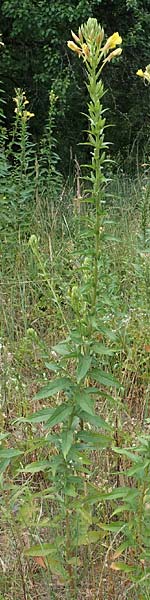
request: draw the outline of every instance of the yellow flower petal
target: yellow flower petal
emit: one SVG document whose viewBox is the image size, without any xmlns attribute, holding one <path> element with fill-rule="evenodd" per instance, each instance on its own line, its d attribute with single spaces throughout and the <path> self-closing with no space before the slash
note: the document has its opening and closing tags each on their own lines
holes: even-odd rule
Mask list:
<svg viewBox="0 0 150 600">
<path fill-rule="evenodd" d="M 87 44 L 84 43 L 82 46 L 82 53 L 86 60 L 86 57 L 87 59 L 90 53 L 90 51 L 87 45 Z"/>
<path fill-rule="evenodd" d="M 122 39 L 118 32 L 116 32 L 110 36 L 107 41 L 102 50 L 105 52 L 106 51 L 110 49 L 112 49 L 116 47 L 116 45 L 120 44 L 122 43 Z"/>
<path fill-rule="evenodd" d="M 75 52 L 76 52 L 80 57 L 82 53 L 79 47 L 72 41 L 68 41 L 67 44 L 69 48 L 70 49 Z"/>
<path fill-rule="evenodd" d="M 80 43 L 80 40 L 78 36 L 72 31 L 71 32 L 72 36 L 74 40 L 77 44 Z"/>
<path fill-rule="evenodd" d="M 139 77 L 144 77 L 144 73 L 142 69 L 139 69 L 136 73 L 136 75 L 141 76 Z"/>
<path fill-rule="evenodd" d="M 145 70 L 144 73 L 142 69 L 140 69 L 135 73 L 139 76 L 143 78 L 150 83 L 150 66 L 148 65 Z"/>
<path fill-rule="evenodd" d="M 116 49 L 109 54 L 103 62 L 103 66 L 106 62 L 109 62 L 114 58 L 121 55 L 122 52 L 122 48 L 118 48 Z"/>
</svg>

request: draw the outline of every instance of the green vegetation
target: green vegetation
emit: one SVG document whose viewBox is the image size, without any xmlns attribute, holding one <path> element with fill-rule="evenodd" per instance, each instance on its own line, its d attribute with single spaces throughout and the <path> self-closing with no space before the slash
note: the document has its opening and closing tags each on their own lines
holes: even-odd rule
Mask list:
<svg viewBox="0 0 150 600">
<path fill-rule="evenodd" d="M 150 294 L 149 163 L 138 166 L 135 178 L 123 175 L 117 163 L 113 173 L 105 133 L 109 122 L 104 104 L 105 88 L 103 76 L 108 66 L 113 71 L 120 60 L 122 39 L 117 32 L 106 38 L 96 18 L 90 17 L 68 43 L 68 52 L 73 49 L 75 59 L 84 69 L 87 98 L 86 131 L 87 163 L 79 165 L 76 157 L 76 175 L 65 180 L 60 172 L 56 136 L 56 111 L 59 100 L 53 88 L 49 94 L 49 104 L 47 121 L 38 147 L 34 142 L 29 128 L 35 117 L 29 108 L 27 96 L 20 87 L 15 89 L 13 127 L 10 135 L 5 126 L 5 96 L 1 91 L 0 122 L 0 189 L 1 211 L 0 227 L 1 281 L 1 337 L 0 478 L 1 500 L 0 534 L 2 551 L 0 556 L 1 574 L 0 600 L 31 600 L 58 599 L 63 596 L 64 600 L 107 600 L 114 599 L 143 600 L 150 597 L 150 571 L 149 567 L 150 545 L 149 516 L 150 506 L 149 364 L 150 342 Z M 132 3 L 132 8 L 137 9 L 137 2 Z"/>
</svg>

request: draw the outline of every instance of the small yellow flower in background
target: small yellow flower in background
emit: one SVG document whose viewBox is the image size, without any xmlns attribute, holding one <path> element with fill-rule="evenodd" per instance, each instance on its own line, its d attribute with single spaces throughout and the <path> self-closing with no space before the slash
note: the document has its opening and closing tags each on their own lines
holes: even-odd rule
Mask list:
<svg viewBox="0 0 150 600">
<path fill-rule="evenodd" d="M 35 116 L 34 113 L 30 113 L 30 111 L 25 111 L 27 110 L 23 111 L 23 112 L 22 116 L 25 121 L 30 119 L 31 118 Z"/>
<path fill-rule="evenodd" d="M 32 114 L 31 112 L 26 110 L 25 108 L 29 103 L 29 101 L 27 99 L 24 91 L 20 90 L 20 88 L 19 88 L 15 90 L 16 92 L 16 97 L 13 98 L 14 103 L 15 101 L 16 106 L 14 110 L 15 114 L 17 114 L 18 117 L 22 117 L 23 121 L 25 122 L 31 118 L 35 116 L 33 112 Z"/>
<path fill-rule="evenodd" d="M 145 79 L 144 80 L 148 81 L 149 84 L 150 82 L 150 65 L 147 65 L 145 70 L 144 73 L 142 69 L 140 69 L 136 72 L 136 76 L 137 75 L 141 77 Z"/>
<path fill-rule="evenodd" d="M 139 69 L 136 73 L 136 75 L 141 76 L 139 77 L 144 77 L 144 73 L 142 69 Z"/>
<path fill-rule="evenodd" d="M 103 48 L 102 47 L 103 52 L 105 52 L 116 47 L 116 45 L 120 45 L 122 43 L 122 39 L 118 32 L 116 32 L 110 36 L 106 42 Z"/>
</svg>

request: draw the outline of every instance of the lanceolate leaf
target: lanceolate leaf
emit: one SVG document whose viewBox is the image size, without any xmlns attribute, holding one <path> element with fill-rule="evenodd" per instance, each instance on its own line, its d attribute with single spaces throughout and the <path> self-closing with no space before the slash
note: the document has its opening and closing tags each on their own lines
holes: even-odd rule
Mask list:
<svg viewBox="0 0 150 600">
<path fill-rule="evenodd" d="M 79 383 L 86 375 L 88 371 L 91 364 L 92 358 L 91 356 L 81 355 L 79 359 L 79 362 L 77 370 L 77 382 Z"/>
<path fill-rule="evenodd" d="M 121 386 L 121 385 L 111 374 L 97 368 L 92 370 L 92 375 L 94 380 L 95 380 L 103 385 L 110 387 L 115 386 L 116 388 L 120 388 Z"/>
<path fill-rule="evenodd" d="M 50 462 L 46 460 L 44 461 L 36 461 L 27 465 L 24 470 L 24 472 L 34 473 L 38 472 L 43 471 L 48 468 L 50 468 Z"/>
<path fill-rule="evenodd" d="M 56 555 L 57 550 L 57 546 L 55 544 L 51 543 L 41 543 L 43 544 L 39 544 L 31 546 L 31 547 L 24 550 L 24 555 L 27 556 L 48 556 L 49 554 Z"/>
<path fill-rule="evenodd" d="M 72 444 L 73 440 L 73 432 L 71 431 L 65 431 L 67 432 L 63 432 L 62 437 L 62 443 L 61 445 L 64 458 L 66 459 L 67 456 Z"/>
<path fill-rule="evenodd" d="M 43 422 L 48 420 L 54 412 L 55 409 L 53 408 L 47 407 L 49 408 L 44 408 L 36 412 L 31 415 L 29 415 L 27 422 L 32 423 L 38 423 Z"/>
<path fill-rule="evenodd" d="M 53 415 L 48 420 L 46 423 L 45 428 L 55 426 L 56 424 L 65 422 L 71 414 L 73 410 L 73 409 L 72 405 L 68 405 L 63 403 L 57 407 L 54 411 Z"/>
<path fill-rule="evenodd" d="M 76 352 L 72 352 L 74 351 L 68 346 L 70 345 L 64 342 L 61 342 L 59 343 L 53 347 L 53 350 L 58 354 L 61 356 L 68 357 L 72 356 L 76 356 Z"/>
<path fill-rule="evenodd" d="M 65 377 L 61 377 L 53 380 L 48 384 L 41 389 L 34 397 L 34 399 L 41 399 L 48 398 L 52 396 L 61 391 L 68 390 L 72 385 L 71 381 L 69 378 Z"/>
<path fill-rule="evenodd" d="M 76 398 L 76 402 L 79 407 L 84 411 L 92 415 L 94 415 L 94 402 L 92 398 L 86 392 L 81 390 L 81 392 L 78 392 L 75 397 Z"/>
<path fill-rule="evenodd" d="M 100 433 L 96 433 L 91 431 L 87 431 L 83 430 L 85 431 L 80 431 L 78 434 L 78 438 L 84 442 L 86 442 L 87 446 L 89 446 L 89 448 L 96 449 L 102 449 L 108 447 L 109 444 L 110 446 L 110 438 L 107 437 L 109 436 L 105 436 Z"/>
<path fill-rule="evenodd" d="M 90 414 L 89 415 L 88 410 L 84 411 L 80 415 L 82 419 L 83 417 L 83 421 L 88 422 L 92 425 L 93 425 L 97 428 L 102 428 L 110 431 L 112 429 L 110 425 L 100 416 L 95 414 Z"/>
<path fill-rule="evenodd" d="M 92 348 L 95 353 L 101 355 L 110 355 L 110 356 L 116 352 L 117 352 L 117 349 L 112 349 L 108 347 L 101 343 L 97 343 L 95 344 L 94 344 Z"/>
<path fill-rule="evenodd" d="M 12 458 L 16 457 L 24 453 L 22 452 L 24 451 L 16 450 L 18 449 L 8 448 L 3 448 L 1 449 L 0 447 L 0 461 L 2 457 L 2 459 L 6 459 L 8 460 Z"/>
<path fill-rule="evenodd" d="M 0 473 L 2 474 L 6 469 L 10 462 L 10 458 L 9 460 L 5 459 L 1 461 L 0 459 Z"/>
<path fill-rule="evenodd" d="M 119 532 L 122 528 L 124 528 L 126 524 L 125 523 L 124 521 L 114 521 L 116 522 L 111 522 L 108 524 L 103 523 L 99 523 L 99 527 L 106 531 L 114 532 L 115 533 Z"/>
</svg>

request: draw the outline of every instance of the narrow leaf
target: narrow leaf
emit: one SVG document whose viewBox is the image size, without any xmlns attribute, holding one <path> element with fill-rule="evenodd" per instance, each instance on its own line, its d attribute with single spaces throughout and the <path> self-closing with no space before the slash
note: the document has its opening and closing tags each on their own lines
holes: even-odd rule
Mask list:
<svg viewBox="0 0 150 600">
<path fill-rule="evenodd" d="M 68 405 L 63 403 L 57 407 L 54 411 L 53 415 L 48 420 L 46 423 L 45 428 L 55 426 L 56 424 L 65 422 L 71 414 L 73 409 L 72 405 Z"/>
<path fill-rule="evenodd" d="M 86 375 L 89 369 L 91 364 L 92 358 L 91 356 L 83 355 L 81 355 L 79 359 L 79 362 L 77 370 L 77 382 L 79 383 Z"/>
<path fill-rule="evenodd" d="M 84 422 L 87 422 L 93 425 L 97 428 L 102 428 L 110 431 L 112 429 L 110 425 L 100 416 L 95 414 L 93 414 L 89 413 L 87 410 L 85 412 L 84 410 L 82 414 L 81 412 L 81 418 L 83 418 Z"/>
<path fill-rule="evenodd" d="M 117 352 L 119 350 L 117 349 L 112 349 L 108 347 L 101 343 L 97 343 L 95 344 L 94 344 L 92 348 L 93 348 L 93 351 L 97 354 L 102 355 L 106 355 L 110 356 Z"/>
<path fill-rule="evenodd" d="M 1 449 L 0 447 L 0 459 L 6 458 L 7 460 L 18 456 L 24 453 L 22 452 L 24 451 L 20 451 L 16 449 L 11 448 L 7 449 L 9 448 Z"/>
<path fill-rule="evenodd" d="M 27 556 L 35 557 L 40 556 L 46 556 L 50 554 L 56 554 L 56 545 L 51 543 L 42 543 L 44 544 L 39 545 L 41 544 L 34 545 L 29 548 L 26 548 L 24 551 L 24 555 Z"/>
<path fill-rule="evenodd" d="M 42 388 L 34 397 L 34 399 L 38 399 L 38 400 L 51 397 L 52 396 L 61 391 L 68 390 L 71 386 L 71 381 L 70 379 L 66 377 L 61 377 L 63 378 L 58 378 L 53 380 L 47 385 Z"/>
<path fill-rule="evenodd" d="M 92 398 L 84 391 L 80 391 L 82 392 L 76 394 L 76 401 L 78 405 L 82 410 L 87 412 L 89 414 L 94 416 L 94 402 Z"/>
<path fill-rule="evenodd" d="M 102 449 L 108 447 L 108 446 L 110 443 L 110 438 L 99 433 L 95 433 L 91 431 L 87 431 L 83 430 L 85 431 L 80 431 L 77 435 L 78 438 L 84 442 L 86 442 L 89 447 L 95 449 Z"/>
<path fill-rule="evenodd" d="M 71 447 L 73 439 L 73 432 L 71 431 L 65 431 L 67 432 L 63 432 L 62 439 L 62 445 L 61 443 L 63 455 L 66 461 L 66 458 Z"/>
<path fill-rule="evenodd" d="M 93 380 L 94 378 L 97 382 L 109 387 L 115 386 L 116 388 L 120 388 L 121 386 L 121 384 L 114 378 L 112 374 L 108 373 L 97 368 L 98 369 L 93 369 L 92 372 Z"/>
<path fill-rule="evenodd" d="M 48 468 L 50 468 L 50 462 L 46 460 L 44 461 L 36 461 L 29 464 L 25 467 L 24 472 L 34 473 L 38 472 L 43 471 Z"/>
</svg>

